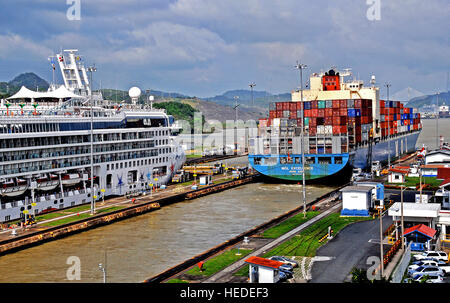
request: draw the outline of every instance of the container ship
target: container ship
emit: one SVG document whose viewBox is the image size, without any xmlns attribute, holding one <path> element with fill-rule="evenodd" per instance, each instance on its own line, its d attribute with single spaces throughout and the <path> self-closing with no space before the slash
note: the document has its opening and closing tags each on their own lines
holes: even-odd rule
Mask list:
<svg viewBox="0 0 450 303">
<path fill-rule="evenodd" d="M 1 100 L 0 111 L 0 222 L 6 222 L 33 215 L 89 203 L 92 198 L 101 201 L 104 197 L 127 195 L 140 193 L 170 182 L 172 174 L 182 166 L 186 158 L 182 148 L 175 139 L 180 129 L 175 126 L 174 118 L 163 110 L 136 104 L 141 91 L 136 87 L 131 88 L 129 93 L 133 103 L 116 103 L 103 99 L 101 92 L 92 92 L 83 59 L 76 50 L 65 50 L 53 57 L 58 59 L 52 64 L 54 69 L 58 63 L 65 84 L 58 87 L 52 84 L 48 92 L 36 92 L 23 87 L 13 96 Z"/>
<path fill-rule="evenodd" d="M 414 151 L 417 140 L 422 128 L 420 116 L 416 109 L 403 106 L 402 102 L 379 100 L 379 88 L 375 84 L 375 77 L 372 75 L 370 86 L 364 86 L 363 80 L 347 79 L 353 75 L 348 69 L 341 73 L 334 68 L 324 73 L 313 73 L 310 77 L 308 89 L 302 91 L 296 90 L 291 93 L 291 101 L 270 103 L 269 117 L 259 120 L 257 137 L 249 139 L 249 161 L 252 167 L 264 175 L 279 179 L 297 181 L 302 180 L 303 166 L 305 171 L 305 180 L 318 180 L 329 177 L 335 177 L 345 172 L 351 172 L 353 168 L 368 169 L 374 161 L 386 162 L 389 156 L 393 159 Z M 302 164 L 302 152 L 306 163 Z M 303 145 L 302 142 L 302 127 L 303 129 Z"/>
</svg>

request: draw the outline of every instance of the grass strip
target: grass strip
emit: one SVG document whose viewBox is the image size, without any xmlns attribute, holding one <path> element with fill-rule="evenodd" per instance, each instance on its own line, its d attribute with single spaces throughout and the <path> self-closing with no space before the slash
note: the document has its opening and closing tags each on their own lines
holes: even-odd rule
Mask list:
<svg viewBox="0 0 450 303">
<path fill-rule="evenodd" d="M 238 249 L 234 248 L 235 249 L 228 250 L 221 254 L 217 256 L 206 261 L 203 265 L 203 269 L 201 272 L 198 266 L 194 267 L 185 273 L 192 275 L 201 275 L 207 277 L 212 275 L 227 267 L 242 258 L 249 254 L 252 251 L 248 249 L 239 249 L 239 256 L 238 253 Z"/>
<path fill-rule="evenodd" d="M 284 221 L 279 224 L 264 231 L 262 235 L 265 238 L 270 238 L 272 239 L 277 238 L 286 233 L 290 231 L 311 219 L 320 213 L 317 211 L 310 211 L 306 212 L 306 217 L 305 219 L 303 213 L 300 213 Z"/>
</svg>

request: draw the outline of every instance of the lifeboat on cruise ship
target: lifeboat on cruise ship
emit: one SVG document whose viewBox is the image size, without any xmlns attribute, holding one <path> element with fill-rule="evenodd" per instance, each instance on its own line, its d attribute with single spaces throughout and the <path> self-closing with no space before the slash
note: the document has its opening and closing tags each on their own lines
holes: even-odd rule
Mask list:
<svg viewBox="0 0 450 303">
<path fill-rule="evenodd" d="M 28 188 L 28 183 L 26 180 L 17 178 L 18 179 L 11 179 L 1 182 L 1 187 L 0 192 L 1 190 L 1 195 L 11 197 L 19 196 L 25 193 Z"/>
<path fill-rule="evenodd" d="M 70 186 L 75 185 L 81 182 L 82 181 L 82 177 L 77 173 L 73 173 L 71 174 L 63 174 L 61 177 L 61 183 L 66 186 Z"/>
<path fill-rule="evenodd" d="M 56 175 L 50 174 L 50 176 L 45 175 L 36 179 L 37 185 L 37 189 L 43 191 L 49 191 L 55 189 L 59 184 L 59 177 Z"/>
</svg>

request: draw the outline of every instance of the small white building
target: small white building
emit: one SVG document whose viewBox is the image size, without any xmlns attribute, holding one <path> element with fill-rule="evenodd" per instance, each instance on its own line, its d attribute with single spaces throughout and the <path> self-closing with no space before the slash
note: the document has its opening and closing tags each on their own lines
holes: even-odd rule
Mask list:
<svg viewBox="0 0 450 303">
<path fill-rule="evenodd" d="M 450 163 L 450 151 L 445 149 L 439 149 L 441 150 L 437 150 L 427 153 L 425 157 L 425 164 L 440 163 Z"/>
<path fill-rule="evenodd" d="M 389 183 L 405 183 L 405 178 L 408 174 L 409 172 L 409 168 L 399 167 L 396 167 L 389 169 L 388 182 Z"/>
<path fill-rule="evenodd" d="M 279 267 L 285 263 L 260 257 L 252 256 L 244 261 L 249 264 L 249 273 L 250 283 L 276 283 L 280 280 L 279 273 Z"/>
<path fill-rule="evenodd" d="M 421 173 L 423 177 L 437 177 L 438 173 L 438 170 L 444 168 L 449 168 L 450 166 L 450 164 L 425 164 L 427 165 L 423 165 L 420 167 Z"/>
<path fill-rule="evenodd" d="M 426 225 L 431 228 L 435 229 L 438 219 L 441 208 L 441 205 L 438 203 L 419 203 L 403 202 L 403 214 L 404 222 L 408 222 L 415 225 L 421 223 Z M 393 221 L 397 221 L 401 220 L 401 202 L 396 202 L 388 209 L 388 215 L 393 217 Z"/>
<path fill-rule="evenodd" d="M 372 194 L 373 186 L 366 186 L 360 185 L 358 186 L 348 186 L 341 189 L 340 191 L 342 194 L 342 207 L 341 216 L 367 216 L 369 215 L 368 211 L 372 205 Z"/>
</svg>

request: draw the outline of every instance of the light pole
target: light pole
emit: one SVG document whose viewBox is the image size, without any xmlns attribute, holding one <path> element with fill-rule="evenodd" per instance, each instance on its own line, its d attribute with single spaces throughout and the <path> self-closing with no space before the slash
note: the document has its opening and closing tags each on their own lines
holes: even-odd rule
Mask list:
<svg viewBox="0 0 450 303">
<path fill-rule="evenodd" d="M 106 283 L 106 265 L 105 263 L 105 268 L 102 263 L 98 263 L 100 264 L 98 266 L 100 271 L 102 271 L 103 275 L 103 283 Z"/>
<path fill-rule="evenodd" d="M 257 85 L 253 82 L 249 84 L 249 86 L 251 89 L 251 96 L 252 106 L 254 106 L 253 90 L 253 87 Z"/>
<path fill-rule="evenodd" d="M 302 153 L 301 151 L 302 159 L 302 182 L 303 204 L 303 213 L 305 219 L 306 217 L 306 194 L 305 173 L 305 167 L 304 146 L 304 116 L 303 95 L 303 87 L 302 70 L 308 67 L 306 66 L 308 65 L 302 64 L 297 61 L 297 64 L 294 66 L 299 70 L 300 74 L 300 101 L 302 106 L 301 107 L 301 147 Z"/>
<path fill-rule="evenodd" d="M 388 121 L 388 169 L 389 169 L 391 165 L 390 156 L 391 151 L 390 144 L 390 138 L 389 140 L 390 134 L 390 123 L 391 121 Z M 385 85 L 387 89 L 387 94 L 388 110 L 388 114 L 389 120 L 391 120 L 390 118 L 390 114 L 389 97 L 389 89 L 391 85 L 392 84 L 386 83 Z"/>
<path fill-rule="evenodd" d="M 404 223 L 403 206 L 403 193 L 405 189 L 403 185 L 401 185 L 401 244 L 402 250 L 404 247 Z"/>
<path fill-rule="evenodd" d="M 237 126 L 238 120 L 238 109 L 237 109 L 240 104 L 237 103 L 239 98 L 239 96 L 234 96 L 235 104 L 234 108 L 235 112 L 235 121 L 234 125 L 235 129 L 234 136 L 234 146 L 233 148 L 235 156 L 237 153 L 237 134 L 238 124 Z"/>
<path fill-rule="evenodd" d="M 89 94 L 90 102 L 90 106 L 91 124 L 90 128 L 91 142 L 90 147 L 91 151 L 90 155 L 90 159 L 91 179 L 91 209 L 90 214 L 93 215 L 95 214 L 95 210 L 94 189 L 94 174 L 93 169 L 94 171 L 93 164 L 93 104 L 92 89 L 93 85 L 92 78 L 92 73 L 97 71 L 95 64 L 92 66 L 87 68 L 87 71 L 90 72 L 90 91 L 89 89 L 90 95 Z"/>
<path fill-rule="evenodd" d="M 381 263 L 380 261 L 381 269 L 381 274 L 380 278 L 382 278 L 384 274 L 384 260 L 383 241 L 383 231 L 382 224 L 383 206 L 379 205 L 381 206 L 377 206 L 377 207 L 379 211 L 380 223 L 380 251 Z"/>
<path fill-rule="evenodd" d="M 439 128 L 438 124 L 439 116 L 439 99 L 438 101 L 439 92 L 437 92 L 436 95 L 436 148 L 438 149 L 440 148 L 439 139 Z"/>
</svg>

